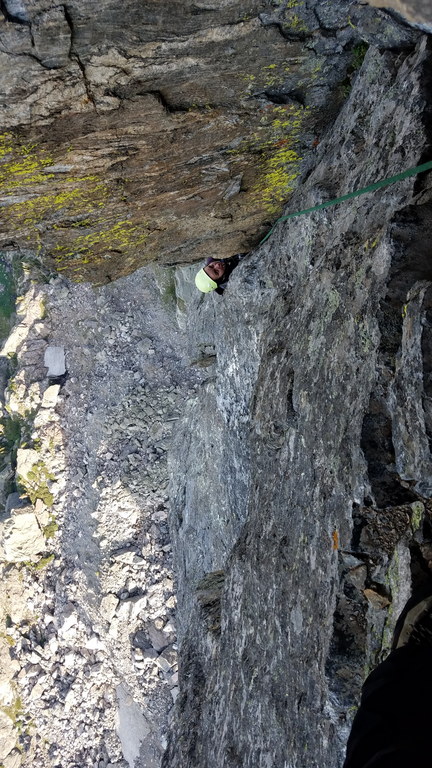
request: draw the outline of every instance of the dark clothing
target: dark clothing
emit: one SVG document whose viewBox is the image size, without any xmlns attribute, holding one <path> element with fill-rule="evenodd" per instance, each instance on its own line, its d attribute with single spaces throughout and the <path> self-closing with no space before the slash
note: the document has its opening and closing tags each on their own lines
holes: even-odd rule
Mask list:
<svg viewBox="0 0 432 768">
<path fill-rule="evenodd" d="M 343 768 L 429 768 L 432 764 L 432 648 L 411 646 L 407 645 L 392 652 L 369 676 L 363 686 L 360 706 L 354 720 L 347 747 L 347 755 Z"/>
<path fill-rule="evenodd" d="M 237 254 L 227 259 L 220 259 L 219 261 L 223 262 L 225 266 L 225 271 L 221 278 L 215 282 L 219 285 L 214 291 L 220 295 L 222 295 L 228 283 L 229 278 L 232 272 L 238 264 L 243 257 L 248 254 L 244 253 L 242 254 Z M 218 261 L 217 259 L 209 258 L 205 261 L 205 266 L 214 261 Z"/>
</svg>

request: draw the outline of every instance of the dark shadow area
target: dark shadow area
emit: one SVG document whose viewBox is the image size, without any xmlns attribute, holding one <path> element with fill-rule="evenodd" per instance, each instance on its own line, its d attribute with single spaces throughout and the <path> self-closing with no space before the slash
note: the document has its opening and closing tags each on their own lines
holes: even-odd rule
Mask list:
<svg viewBox="0 0 432 768">
<path fill-rule="evenodd" d="M 400 212 L 394 219 L 390 229 L 393 260 L 386 294 L 380 305 L 378 320 L 381 337 L 379 350 L 380 366 L 380 377 L 371 395 L 368 411 L 364 417 L 361 446 L 368 465 L 368 473 L 375 504 L 379 507 L 394 506 L 414 501 L 418 497 L 399 477 L 395 468 L 395 455 L 393 443 L 391 407 L 389 403 L 390 393 L 395 374 L 398 355 L 401 347 L 403 324 L 410 290 L 420 281 L 432 281 L 432 263 L 430 255 L 430 244 L 432 240 L 432 203 L 418 207 L 411 206 Z M 432 343 L 430 331 L 431 301 L 430 290 L 426 296 L 426 317 L 422 339 L 424 360 L 425 398 L 425 411 L 429 440 L 431 432 L 431 418 L 432 408 L 429 403 L 429 394 L 432 390 Z"/>
</svg>

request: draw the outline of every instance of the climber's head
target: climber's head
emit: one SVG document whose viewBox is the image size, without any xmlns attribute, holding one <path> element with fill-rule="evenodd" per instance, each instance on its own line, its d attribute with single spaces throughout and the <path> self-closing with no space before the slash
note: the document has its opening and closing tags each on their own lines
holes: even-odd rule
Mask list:
<svg viewBox="0 0 432 768">
<path fill-rule="evenodd" d="M 221 260 L 217 260 L 210 258 L 206 260 L 206 264 L 197 274 L 195 278 L 195 284 L 199 290 L 205 293 L 215 290 L 218 286 L 218 281 L 223 277 L 226 268 L 224 262 Z"/>
<path fill-rule="evenodd" d="M 221 260 L 213 260 L 213 258 L 210 262 L 203 267 L 204 271 L 212 280 L 217 281 L 224 275 L 225 271 L 225 263 Z"/>
</svg>

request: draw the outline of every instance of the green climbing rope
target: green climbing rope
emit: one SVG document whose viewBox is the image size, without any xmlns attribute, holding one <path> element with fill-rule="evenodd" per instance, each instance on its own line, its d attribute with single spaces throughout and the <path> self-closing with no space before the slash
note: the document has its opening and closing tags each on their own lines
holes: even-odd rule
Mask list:
<svg viewBox="0 0 432 768">
<path fill-rule="evenodd" d="M 432 169 L 432 160 L 418 166 L 410 168 L 394 176 L 378 181 L 363 188 L 354 191 L 337 198 L 317 205 L 300 211 L 294 212 L 282 217 L 278 218 L 270 230 L 261 241 L 260 244 L 264 243 L 269 237 L 276 226 L 280 222 L 332 206 L 364 194 L 381 188 L 422 172 Z"/>
</svg>

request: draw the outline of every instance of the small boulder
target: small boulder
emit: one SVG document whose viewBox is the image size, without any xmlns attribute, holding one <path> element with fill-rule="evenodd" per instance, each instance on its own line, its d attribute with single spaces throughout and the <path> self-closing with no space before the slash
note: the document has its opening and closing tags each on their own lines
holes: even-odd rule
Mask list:
<svg viewBox="0 0 432 768">
<path fill-rule="evenodd" d="M 21 509 L 17 509 L 13 510 L 11 518 L 3 524 L 0 539 L 0 558 L 7 562 L 22 562 L 29 561 L 33 562 L 37 561 L 46 548 L 45 540 L 41 531 L 35 513 L 30 505 Z"/>
</svg>

